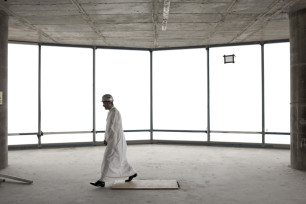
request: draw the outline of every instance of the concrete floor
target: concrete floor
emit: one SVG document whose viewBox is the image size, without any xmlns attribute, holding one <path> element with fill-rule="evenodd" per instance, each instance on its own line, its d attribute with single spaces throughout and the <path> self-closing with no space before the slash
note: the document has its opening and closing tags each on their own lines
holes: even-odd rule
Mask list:
<svg viewBox="0 0 306 204">
<path fill-rule="evenodd" d="M 87 147 L 33 150 L 19 150 L 9 151 L 9 167 L 0 171 L 2 173 L 34 180 L 32 186 L 11 181 L 0 184 L 0 203 L 29 203 L 33 204 L 56 203 L 126 203 L 141 204 L 146 203 L 171 204 L 188 203 L 247 204 L 257 203 L 264 204 L 274 203 L 281 204 L 304 204 L 306 199 L 306 172 L 298 171 L 289 167 L 290 161 L 290 150 L 220 147 L 173 145 L 128 145 L 128 159 L 139 174 L 138 179 L 177 179 L 182 187 L 178 190 L 111 190 L 111 183 L 107 184 L 106 188 L 96 188 L 88 184 L 92 181 L 96 181 L 99 177 L 100 166 L 105 147 Z"/>
</svg>

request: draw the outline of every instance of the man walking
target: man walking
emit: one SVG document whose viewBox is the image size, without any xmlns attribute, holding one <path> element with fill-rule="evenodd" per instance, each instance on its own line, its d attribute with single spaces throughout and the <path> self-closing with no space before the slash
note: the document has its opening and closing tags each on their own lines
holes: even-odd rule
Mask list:
<svg viewBox="0 0 306 204">
<path fill-rule="evenodd" d="M 126 151 L 127 147 L 122 125 L 122 121 L 120 113 L 114 106 L 113 101 L 113 97 L 109 94 L 105 94 L 102 98 L 103 105 L 105 109 L 109 111 L 107 118 L 104 143 L 107 146 L 105 150 L 104 156 L 101 167 L 101 176 L 99 180 L 94 183 L 93 182 L 89 183 L 98 187 L 105 187 L 105 181 L 110 180 L 117 178 L 128 177 L 128 179 L 124 181 L 128 182 L 138 175 L 137 174 L 127 161 L 126 155 Z"/>
</svg>

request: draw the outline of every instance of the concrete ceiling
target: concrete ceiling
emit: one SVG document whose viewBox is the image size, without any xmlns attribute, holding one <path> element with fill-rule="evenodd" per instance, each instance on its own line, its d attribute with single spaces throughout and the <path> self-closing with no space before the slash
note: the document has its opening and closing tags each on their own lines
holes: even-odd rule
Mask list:
<svg viewBox="0 0 306 204">
<path fill-rule="evenodd" d="M 9 41 L 18 41 L 98 46 L 119 47 L 146 48 L 151 49 L 160 48 L 194 46 L 203 46 L 221 44 L 239 43 L 289 39 L 289 21 L 287 13 L 291 7 L 300 8 L 305 6 L 306 0 L 171 0 L 166 31 L 162 31 L 164 0 L 5 0 L 0 0 L 0 10 L 9 15 Z"/>
</svg>

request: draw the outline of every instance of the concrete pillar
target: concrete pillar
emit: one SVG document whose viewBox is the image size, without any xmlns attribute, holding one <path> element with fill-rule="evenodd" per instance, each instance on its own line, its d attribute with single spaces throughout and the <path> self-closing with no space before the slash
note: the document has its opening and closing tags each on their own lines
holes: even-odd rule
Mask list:
<svg viewBox="0 0 306 204">
<path fill-rule="evenodd" d="M 291 167 L 297 169 L 302 170 L 306 170 L 306 8 L 302 9 L 296 9 L 289 12 L 290 36 L 290 91 L 291 89 L 290 98 L 291 102 L 290 113 L 290 122 L 291 144 Z"/>
<path fill-rule="evenodd" d="M 7 63 L 8 41 L 8 17 L 5 13 L 0 10 L 0 98 L 0 152 L 0 169 L 3 169 L 7 167 L 8 163 L 8 144 L 7 146 L 8 123 L 7 114 L 8 110 L 7 101 L 7 82 L 8 74 Z"/>
</svg>

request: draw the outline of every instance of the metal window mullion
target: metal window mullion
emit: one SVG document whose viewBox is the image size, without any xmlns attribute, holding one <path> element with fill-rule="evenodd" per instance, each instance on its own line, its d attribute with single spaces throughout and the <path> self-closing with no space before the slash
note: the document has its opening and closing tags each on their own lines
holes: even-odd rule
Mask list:
<svg viewBox="0 0 306 204">
<path fill-rule="evenodd" d="M 41 128 L 41 44 L 39 44 L 38 47 L 39 47 L 38 60 L 38 131 L 37 135 L 38 139 L 38 147 L 41 147 L 41 131 L 42 133 Z"/>
<path fill-rule="evenodd" d="M 150 51 L 150 141 L 152 145 L 153 142 L 153 53 L 151 49 Z"/>
<path fill-rule="evenodd" d="M 206 48 L 207 54 L 207 141 L 210 142 L 210 73 L 209 56 L 209 49 L 208 47 Z"/>
<path fill-rule="evenodd" d="M 96 113 L 95 115 L 96 111 L 96 98 L 95 100 L 96 96 L 96 89 L 95 84 L 96 86 L 96 79 L 95 81 L 96 77 L 95 73 L 96 67 L 96 47 L 94 47 L 93 50 L 93 144 L 97 143 L 96 142 Z"/>
<path fill-rule="evenodd" d="M 264 146 L 265 142 L 265 79 L 264 70 L 265 72 L 264 67 L 264 43 L 262 43 L 261 46 L 261 73 L 262 89 L 262 143 Z"/>
<path fill-rule="evenodd" d="M 44 135 L 49 135 L 64 134 L 81 134 L 90 133 L 93 131 L 66 131 L 62 132 L 44 132 Z"/>
</svg>

